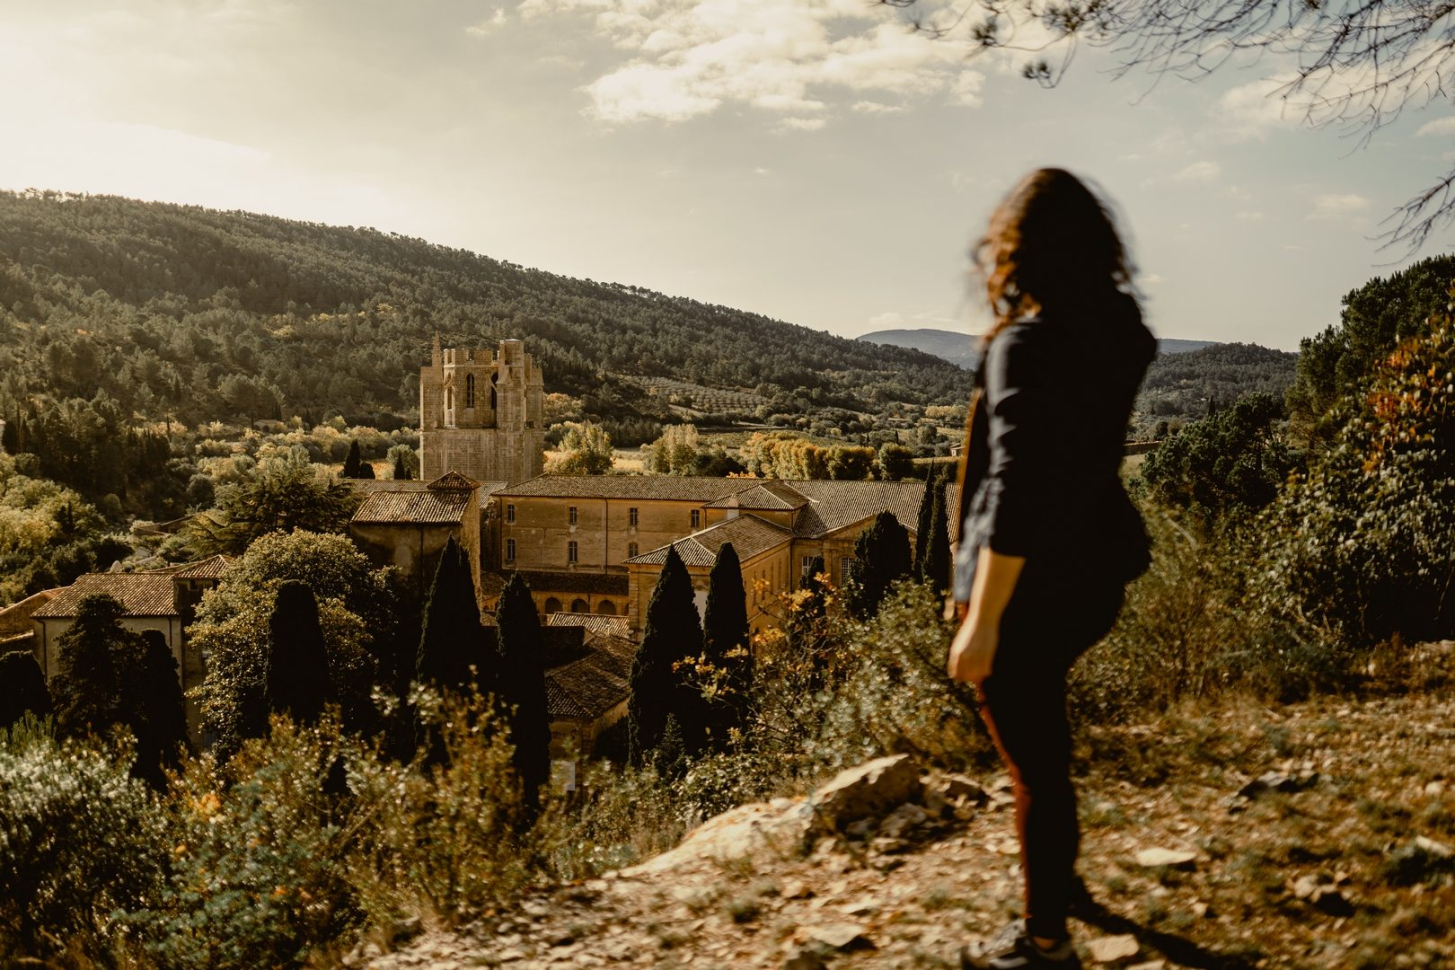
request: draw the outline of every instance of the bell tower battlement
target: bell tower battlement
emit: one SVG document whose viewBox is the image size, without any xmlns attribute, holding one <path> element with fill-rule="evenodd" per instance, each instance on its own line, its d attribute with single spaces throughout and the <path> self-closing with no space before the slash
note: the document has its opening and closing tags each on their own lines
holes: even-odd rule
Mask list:
<svg viewBox="0 0 1455 970">
<path fill-rule="evenodd" d="M 433 343 L 430 363 L 420 371 L 421 476 L 428 481 L 455 470 L 477 481 L 499 481 L 516 484 L 541 474 L 543 466 L 544 430 L 542 413 L 543 375 L 519 339 L 501 340 L 495 350 L 442 348 L 437 334 Z"/>
</svg>

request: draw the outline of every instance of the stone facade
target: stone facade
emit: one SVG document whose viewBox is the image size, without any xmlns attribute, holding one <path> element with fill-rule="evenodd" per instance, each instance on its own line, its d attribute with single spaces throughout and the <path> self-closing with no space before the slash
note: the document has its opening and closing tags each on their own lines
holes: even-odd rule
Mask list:
<svg viewBox="0 0 1455 970">
<path fill-rule="evenodd" d="M 436 336 L 429 365 L 421 369 L 420 382 L 421 479 L 434 480 L 453 470 L 479 482 L 519 483 L 541 474 L 544 460 L 543 376 L 520 340 L 501 340 L 497 350 L 442 349 Z"/>
</svg>

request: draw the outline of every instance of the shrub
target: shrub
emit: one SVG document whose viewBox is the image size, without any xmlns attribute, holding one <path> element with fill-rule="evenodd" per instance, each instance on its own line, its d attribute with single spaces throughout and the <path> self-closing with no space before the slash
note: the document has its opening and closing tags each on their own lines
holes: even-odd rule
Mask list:
<svg viewBox="0 0 1455 970">
<path fill-rule="evenodd" d="M 0 731 L 0 964 L 10 965 L 24 957 L 49 958 L 62 948 L 102 954 L 116 937 L 113 911 L 142 904 L 157 890 L 166 862 L 167 831 L 146 786 L 128 777 L 126 769 L 98 751 L 76 743 L 58 743 L 32 719 L 26 719 L 8 733 Z"/>
</svg>

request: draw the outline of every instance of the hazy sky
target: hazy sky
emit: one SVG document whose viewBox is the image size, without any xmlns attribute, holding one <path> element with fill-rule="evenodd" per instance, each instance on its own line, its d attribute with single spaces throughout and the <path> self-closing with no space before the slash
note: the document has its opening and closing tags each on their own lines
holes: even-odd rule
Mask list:
<svg viewBox="0 0 1455 970">
<path fill-rule="evenodd" d="M 865 0 L 506 0 L 502 2 L 210 0 L 5 0 L 0 9 L 0 82 L 8 118 L 0 148 L 0 185 L 120 194 L 395 231 L 564 274 L 627 283 L 743 308 L 849 336 L 887 327 L 979 328 L 980 305 L 967 295 L 966 249 L 1003 191 L 1026 169 L 1053 163 L 1094 178 L 1116 202 L 1141 269 L 1149 319 L 1161 336 L 1250 341 L 1286 348 L 1336 320 L 1341 295 L 1410 261 L 1372 240 L 1389 211 L 1448 168 L 1455 115 L 1445 101 L 1409 113 L 1363 148 L 1337 132 L 1300 126 L 1300 114 L 1262 96 L 1283 66 L 1268 60 L 1194 84 L 1139 75 L 1112 81 L 1105 57 L 1083 48 L 1066 81 L 1050 91 L 1018 77 L 1016 57 L 967 57 L 965 46 L 902 31 L 892 10 Z M 1449 250 L 1454 234 L 1433 236 L 1421 256 Z"/>
</svg>

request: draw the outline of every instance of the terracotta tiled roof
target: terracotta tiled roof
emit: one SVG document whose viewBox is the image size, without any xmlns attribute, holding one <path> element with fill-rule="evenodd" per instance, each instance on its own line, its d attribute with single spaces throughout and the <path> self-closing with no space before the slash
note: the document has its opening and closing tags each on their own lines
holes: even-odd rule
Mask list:
<svg viewBox="0 0 1455 970">
<path fill-rule="evenodd" d="M 750 510 L 787 511 L 803 507 L 809 501 L 804 495 L 788 483 L 769 479 L 751 487 L 707 504 L 708 508 L 734 508 Z"/>
<path fill-rule="evenodd" d="M 366 494 L 382 491 L 422 491 L 428 489 L 429 483 L 415 480 L 373 479 L 342 479 L 343 483 L 357 491 Z"/>
<path fill-rule="evenodd" d="M 722 545 L 731 542 L 740 560 L 745 561 L 773 547 L 791 540 L 790 530 L 747 513 L 716 524 L 708 528 L 628 560 L 627 563 L 660 565 L 665 563 L 669 546 L 675 548 L 687 566 L 712 566 Z"/>
<path fill-rule="evenodd" d="M 541 571 L 521 571 L 532 591 L 538 592 L 585 593 L 626 596 L 629 590 L 629 577 L 625 572 L 604 574 L 600 573 Z"/>
<path fill-rule="evenodd" d="M 547 617 L 547 626 L 552 627 L 572 626 L 585 628 L 590 633 L 601 633 L 623 637 L 629 634 L 629 618 L 625 616 L 584 613 L 576 613 L 561 611 Z"/>
<path fill-rule="evenodd" d="M 172 573 L 173 577 L 179 579 L 215 579 L 220 578 L 223 572 L 232 561 L 232 557 L 218 555 L 188 565 L 184 568 Z"/>
<path fill-rule="evenodd" d="M 629 680 L 620 674 L 616 664 L 610 656 L 594 650 L 586 656 L 546 671 L 547 707 L 551 720 L 594 721 L 630 698 Z"/>
<path fill-rule="evenodd" d="M 70 586 L 61 591 L 48 603 L 33 614 L 36 619 L 74 617 L 81 601 L 89 595 L 108 594 L 121 602 L 127 616 L 176 616 L 171 574 L 153 572 L 149 573 L 94 573 L 81 576 Z"/>
<path fill-rule="evenodd" d="M 501 498 L 564 497 L 685 501 L 703 504 L 754 486 L 753 480 L 682 476 L 574 475 L 547 474 L 495 492 Z"/>
<path fill-rule="evenodd" d="M 352 522 L 363 524 L 396 523 L 407 524 L 457 524 L 462 522 L 474 489 L 461 489 L 419 490 L 411 489 L 402 491 L 376 491 L 369 494 L 353 517 Z"/>
<path fill-rule="evenodd" d="M 450 471 L 427 484 L 427 488 L 432 491 L 472 491 L 481 484 L 456 471 Z"/>
<path fill-rule="evenodd" d="M 810 500 L 795 522 L 795 535 L 807 538 L 820 538 L 874 516 L 885 510 L 892 512 L 901 524 L 913 534 L 917 530 L 919 505 L 924 491 L 923 482 L 793 481 L 792 486 Z M 954 509 L 958 502 L 958 487 L 952 483 L 947 490 L 947 504 Z M 950 521 L 951 542 L 958 537 L 958 523 Z"/>
<path fill-rule="evenodd" d="M 38 592 L 0 611 L 0 638 L 8 637 L 33 632 L 31 618 L 36 611 L 43 607 L 64 589 L 59 588 Z"/>
</svg>

